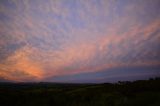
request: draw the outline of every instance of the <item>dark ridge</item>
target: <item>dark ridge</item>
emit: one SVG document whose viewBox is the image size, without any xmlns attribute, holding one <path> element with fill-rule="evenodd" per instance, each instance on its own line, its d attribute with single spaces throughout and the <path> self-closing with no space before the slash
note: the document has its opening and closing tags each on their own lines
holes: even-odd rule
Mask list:
<svg viewBox="0 0 160 106">
<path fill-rule="evenodd" d="M 1 106 L 160 106 L 160 78 L 158 77 L 156 78 L 151 78 L 148 80 L 126 81 L 120 81 L 116 83 L 112 83 L 90 84 L 82 84 L 68 83 L 64 83 L 38 82 L 40 83 L 34 82 L 29 82 L 27 83 L 23 82 L 19 83 L 3 82 L 0 83 L 0 102 Z"/>
</svg>

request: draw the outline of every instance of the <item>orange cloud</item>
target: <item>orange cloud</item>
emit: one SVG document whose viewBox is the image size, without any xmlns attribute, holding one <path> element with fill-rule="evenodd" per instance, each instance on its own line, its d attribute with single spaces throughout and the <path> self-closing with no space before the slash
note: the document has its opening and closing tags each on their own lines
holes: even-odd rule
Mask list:
<svg viewBox="0 0 160 106">
<path fill-rule="evenodd" d="M 15 4 L 16 8 L 12 10 L 12 9 L 0 5 L 0 12 L 5 14 L 10 19 L 6 21 L 0 21 L 0 49 L 1 51 L 0 58 L 5 57 L 0 63 L 0 76 L 10 80 L 19 81 L 33 80 L 38 81 L 42 80 L 47 77 L 57 76 L 97 71 L 117 67 L 143 65 L 141 66 L 150 65 L 159 65 L 159 61 L 148 59 L 148 56 L 153 55 L 157 57 L 158 51 L 152 51 L 147 43 L 150 42 L 154 43 L 154 41 L 158 44 L 160 35 L 158 31 L 160 26 L 160 20 L 156 17 L 146 25 L 143 19 L 139 19 L 136 12 L 140 10 L 139 14 L 145 14 L 144 8 L 146 8 L 144 3 L 143 7 L 135 8 L 135 4 L 125 7 L 120 11 L 118 10 L 117 2 L 113 1 L 101 1 L 98 5 L 93 2 L 95 1 L 90 1 L 82 2 L 84 1 L 75 2 L 76 7 L 72 4 L 68 3 L 63 1 L 37 2 L 33 3 L 30 1 L 24 1 L 20 2 L 12 1 L 10 5 Z M 158 34 L 153 37 L 154 32 L 157 32 Z M 138 9 L 133 12 L 133 9 Z M 146 60 L 142 59 L 144 56 Z M 122 15 L 118 14 L 121 12 Z M 117 15 L 117 11 L 119 11 Z"/>
<path fill-rule="evenodd" d="M 29 57 L 29 55 L 33 55 L 28 53 L 34 53 L 31 50 L 26 47 L 25 47 L 21 49 L 16 51 L 14 54 L 7 58 L 6 62 L 3 64 L 1 64 L 1 70 L 0 75 L 4 77 L 9 80 L 18 81 L 27 81 L 32 80 L 30 79 L 37 81 L 35 80 L 39 80 L 43 78 L 43 71 L 40 65 L 41 64 L 39 64 L 35 61 L 31 60 Z"/>
</svg>

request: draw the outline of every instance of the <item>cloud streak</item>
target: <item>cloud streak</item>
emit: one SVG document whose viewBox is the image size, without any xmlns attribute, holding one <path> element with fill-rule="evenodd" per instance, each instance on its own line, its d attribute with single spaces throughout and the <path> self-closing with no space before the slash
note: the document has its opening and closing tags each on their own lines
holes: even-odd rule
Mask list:
<svg viewBox="0 0 160 106">
<path fill-rule="evenodd" d="M 98 72 L 101 70 L 108 70 L 112 68 L 125 67 L 147 66 L 160 65 L 160 55 L 159 57 L 160 49 L 159 47 L 160 43 L 160 23 L 159 6 L 160 2 L 156 0 L 154 2 L 150 0 L 146 1 L 144 0 L 128 2 L 129 1 L 99 0 L 86 1 L 78 0 L 57 0 L 53 1 L 49 0 L 43 1 L 45 0 L 15 0 L 2 0 L 0 4 L 0 77 L 7 80 L 18 81 L 42 81 L 47 78 L 68 75 L 90 72 Z"/>
</svg>

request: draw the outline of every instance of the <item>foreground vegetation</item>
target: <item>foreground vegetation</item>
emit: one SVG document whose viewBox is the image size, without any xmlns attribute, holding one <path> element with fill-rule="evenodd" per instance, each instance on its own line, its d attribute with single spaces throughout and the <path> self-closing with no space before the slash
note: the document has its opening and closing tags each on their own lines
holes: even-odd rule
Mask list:
<svg viewBox="0 0 160 106">
<path fill-rule="evenodd" d="M 119 82 L 115 84 L 106 83 L 104 84 L 67 84 L 45 83 L 0 83 L 0 106 L 160 106 L 160 78 L 154 78 L 156 79 L 144 80 L 137 81 L 131 82 Z"/>
</svg>

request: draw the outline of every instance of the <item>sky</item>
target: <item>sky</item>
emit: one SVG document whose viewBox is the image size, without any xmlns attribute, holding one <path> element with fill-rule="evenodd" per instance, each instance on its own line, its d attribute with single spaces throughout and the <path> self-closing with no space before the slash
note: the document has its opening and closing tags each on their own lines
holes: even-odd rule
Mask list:
<svg viewBox="0 0 160 106">
<path fill-rule="evenodd" d="M 0 0 L 0 81 L 27 82 L 33 81 L 66 82 L 104 82 L 120 80 L 131 80 L 144 79 L 152 77 L 160 77 L 160 0 Z"/>
</svg>

